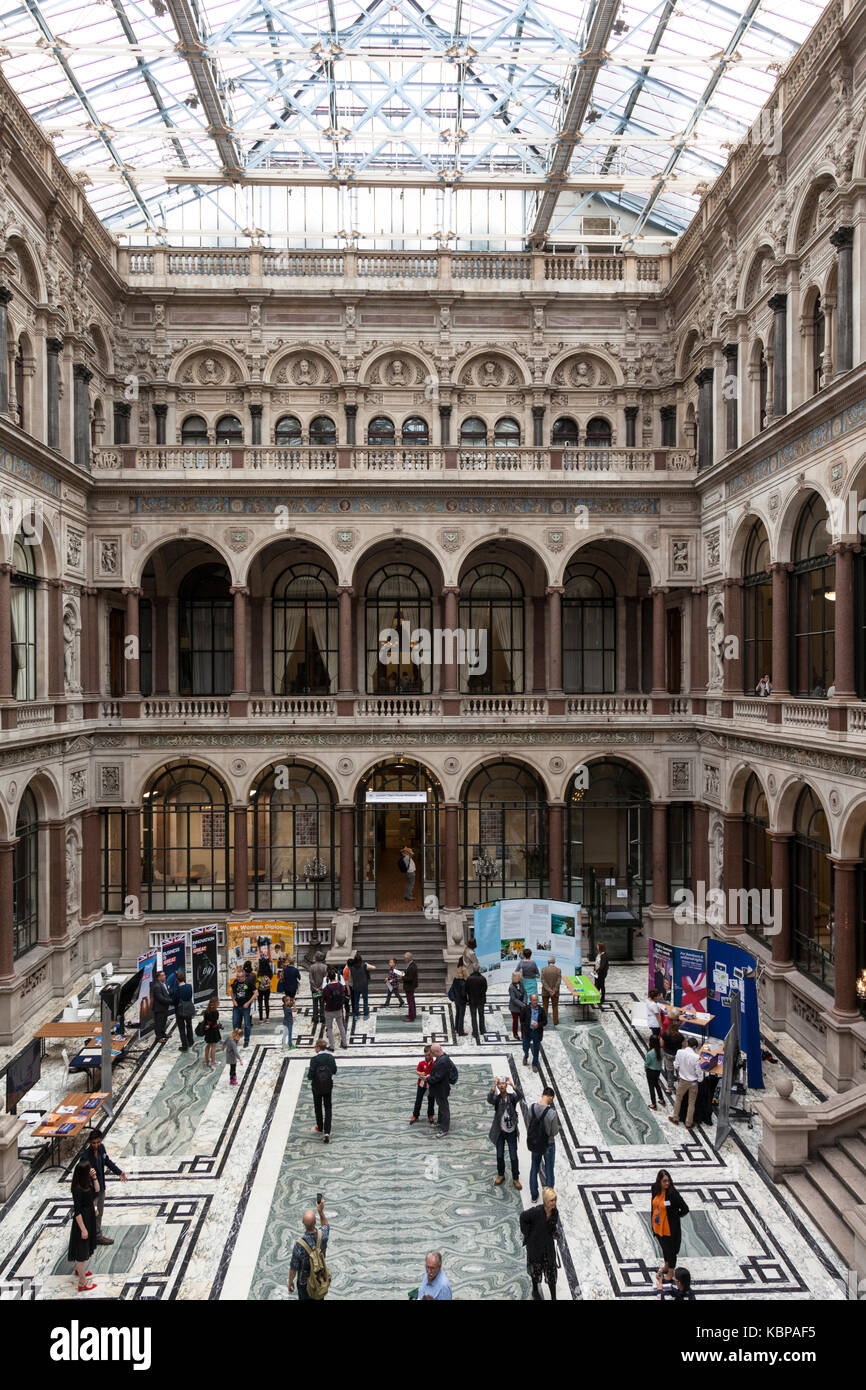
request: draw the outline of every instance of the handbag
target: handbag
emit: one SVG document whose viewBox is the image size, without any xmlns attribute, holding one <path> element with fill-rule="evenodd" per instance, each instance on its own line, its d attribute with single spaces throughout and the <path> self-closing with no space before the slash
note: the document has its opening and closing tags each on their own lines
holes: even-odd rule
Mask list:
<svg viewBox="0 0 866 1390">
<path fill-rule="evenodd" d="M 190 1019 L 196 1016 L 195 1005 L 193 999 L 185 999 L 179 1001 L 177 1008 L 177 1014 L 179 1018 Z"/>
<path fill-rule="evenodd" d="M 201 1020 L 194 1030 L 196 1036 L 203 1037 L 206 1029 L 206 1026 L 204 1020 Z"/>
<path fill-rule="evenodd" d="M 455 986 L 453 980 L 447 993 L 447 997 L 452 1003 L 456 1003 L 456 999 Z"/>
</svg>

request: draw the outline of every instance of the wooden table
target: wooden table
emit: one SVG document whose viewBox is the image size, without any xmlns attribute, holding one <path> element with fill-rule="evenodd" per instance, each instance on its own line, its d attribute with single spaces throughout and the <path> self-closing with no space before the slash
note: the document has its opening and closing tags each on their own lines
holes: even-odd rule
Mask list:
<svg viewBox="0 0 866 1390">
<path fill-rule="evenodd" d="M 52 1161 L 59 1150 L 59 1143 L 65 1138 L 78 1139 L 84 1129 L 90 1126 L 109 1096 L 107 1092 L 82 1093 L 76 1092 L 67 1095 L 56 1109 L 45 1116 L 41 1123 L 31 1131 L 33 1137 L 48 1137 L 51 1141 Z M 75 1107 L 75 1113 L 65 1114 L 58 1113 L 62 1107 Z M 68 1125 L 73 1127 L 62 1133 L 58 1133 L 58 1127 Z M 89 1103 L 88 1109 L 83 1108 Z"/>
<path fill-rule="evenodd" d="M 102 1066 L 102 1044 L 101 1039 L 94 1036 L 88 1039 L 84 1046 L 74 1057 L 70 1058 L 70 1069 L 82 1070 L 89 1074 Z M 113 1035 L 111 1039 L 112 1061 L 120 1059 L 136 1035 L 131 1034 L 120 1037 Z"/>
<path fill-rule="evenodd" d="M 64 1021 L 60 1020 L 43 1025 L 35 1031 L 32 1036 L 41 1040 L 41 1052 L 45 1055 L 45 1039 L 89 1038 L 101 1035 L 101 1025 L 95 1025 L 93 1021 L 88 1022 L 83 1020 L 73 1021 Z"/>
</svg>

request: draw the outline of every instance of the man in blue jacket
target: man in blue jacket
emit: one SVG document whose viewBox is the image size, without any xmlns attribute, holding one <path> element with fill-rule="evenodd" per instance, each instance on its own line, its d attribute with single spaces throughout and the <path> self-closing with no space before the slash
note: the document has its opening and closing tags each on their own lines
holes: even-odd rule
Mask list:
<svg viewBox="0 0 866 1390">
<path fill-rule="evenodd" d="M 102 1223 L 105 1195 L 105 1174 L 107 1170 L 120 1177 L 121 1182 L 128 1182 L 127 1175 L 109 1157 L 103 1142 L 104 1135 L 100 1129 L 93 1129 L 89 1136 L 89 1142 L 81 1156 L 81 1162 L 88 1162 L 95 1171 L 99 1186 L 99 1190 L 95 1200 L 97 1245 L 109 1245 L 114 1243 L 113 1238 L 103 1236 Z"/>
</svg>

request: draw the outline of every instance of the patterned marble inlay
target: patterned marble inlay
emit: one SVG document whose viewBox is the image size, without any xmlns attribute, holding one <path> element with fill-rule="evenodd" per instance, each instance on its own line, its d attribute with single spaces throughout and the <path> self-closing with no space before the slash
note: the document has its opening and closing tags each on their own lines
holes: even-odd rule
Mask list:
<svg viewBox="0 0 866 1390">
<path fill-rule="evenodd" d="M 562 1031 L 562 1038 L 579 1080 L 606 1141 L 612 1144 L 644 1144 L 665 1142 L 666 1139 L 613 1047 L 604 1027 L 599 1025 Z"/>
<path fill-rule="evenodd" d="M 218 1049 L 218 1065 L 214 1070 L 203 1066 L 200 1049 L 183 1054 L 176 1060 L 149 1108 L 146 1116 L 136 1128 L 128 1144 L 128 1152 L 140 1155 L 170 1155 L 189 1151 L 197 1128 L 223 1071 L 221 1049 Z"/>
</svg>

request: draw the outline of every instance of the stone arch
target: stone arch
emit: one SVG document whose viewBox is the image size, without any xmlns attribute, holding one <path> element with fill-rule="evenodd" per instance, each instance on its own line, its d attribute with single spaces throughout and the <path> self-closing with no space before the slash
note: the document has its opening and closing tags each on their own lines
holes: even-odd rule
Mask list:
<svg viewBox="0 0 866 1390">
<path fill-rule="evenodd" d="M 366 385 L 378 385 L 390 390 L 405 388 L 419 389 L 439 377 L 434 363 L 421 353 L 415 345 L 407 347 L 400 343 L 394 343 L 385 348 L 376 348 L 363 359 L 358 372 L 358 380 Z"/>
<path fill-rule="evenodd" d="M 152 763 L 148 763 L 146 771 L 138 773 L 133 786 L 132 797 L 133 804 L 141 807 L 145 791 L 161 772 L 189 765 L 204 769 L 221 784 L 226 793 L 229 808 L 243 799 L 243 786 L 233 777 L 208 758 L 198 756 L 196 752 L 188 755 L 173 758 L 157 757 Z"/>
<path fill-rule="evenodd" d="M 6 249 L 7 255 L 11 254 L 18 273 L 13 272 L 13 280 L 34 304 L 43 302 L 46 297 L 44 286 L 44 279 L 41 273 L 38 260 L 31 252 L 26 238 L 20 231 L 13 231 L 7 238 Z"/>
<path fill-rule="evenodd" d="M 641 762 L 636 754 L 615 748 L 607 750 L 602 746 L 603 740 L 599 738 L 599 751 L 586 755 L 582 749 L 575 751 L 556 789 L 556 796 L 561 800 L 565 799 L 569 786 L 578 766 L 586 766 L 591 771 L 593 764 L 608 763 L 618 763 L 642 777 L 646 784 L 649 800 L 666 799 L 667 794 L 661 771 Z"/>
<path fill-rule="evenodd" d="M 823 171 L 814 171 L 801 193 L 792 211 L 789 226 L 789 235 L 786 250 L 787 254 L 798 254 L 818 232 L 821 221 L 821 200 L 824 195 L 835 190 L 837 186 L 834 172 L 827 166 Z"/>
<path fill-rule="evenodd" d="M 257 537 L 253 549 L 244 555 L 245 571 L 241 583 L 249 585 L 255 572 L 262 578 L 265 594 L 269 593 L 274 581 L 282 570 L 297 561 L 292 552 L 300 546 L 308 547 L 317 553 L 317 562 L 334 575 L 337 583 L 341 583 L 340 574 L 339 553 L 333 553 L 323 541 L 322 535 L 301 528 L 293 530 L 291 535 L 284 533 L 276 540 L 272 537 Z M 270 551 L 267 560 L 262 558 Z"/>
<path fill-rule="evenodd" d="M 568 390 L 579 390 L 583 387 L 593 390 L 600 387 L 615 387 L 625 383 L 621 367 L 612 355 L 593 344 L 585 349 L 568 348 L 554 359 L 545 377 L 545 385 L 563 387 Z M 580 409 L 579 400 L 575 409 Z"/>
<path fill-rule="evenodd" d="M 740 761 L 729 775 L 726 791 L 722 801 L 727 813 L 738 814 L 743 814 L 743 808 L 745 789 L 750 777 L 754 775 L 759 784 L 767 802 L 769 809 L 772 799 L 764 775 L 751 764 Z"/>
<path fill-rule="evenodd" d="M 661 565 L 662 561 L 661 552 L 653 552 L 643 540 L 637 537 L 617 535 L 615 539 L 633 551 L 646 566 L 649 572 L 651 586 L 662 582 Z M 560 582 L 570 563 L 577 558 L 581 550 L 591 546 L 604 547 L 611 538 L 588 529 L 581 533 L 571 548 L 563 554 L 556 572 L 556 576 L 551 582 L 556 583 Z"/>
<path fill-rule="evenodd" d="M 534 589 L 533 568 L 537 567 L 543 586 L 550 583 L 548 560 L 531 537 L 518 541 L 508 537 L 500 547 L 498 537 L 494 536 L 476 538 L 469 542 L 462 552 L 457 567 L 458 584 L 467 571 L 487 561 L 495 553 L 495 563 L 502 563 L 515 572 L 523 585 L 525 594 L 530 595 Z"/>
<path fill-rule="evenodd" d="M 429 562 L 433 571 L 431 579 L 433 601 L 438 600 L 437 583 L 444 583 L 445 559 L 428 539 L 404 532 L 398 539 L 402 544 L 399 548 L 395 547 L 393 532 L 366 539 L 353 557 L 352 582 L 358 600 L 363 601 L 369 579 L 379 566 L 390 563 L 414 563 L 418 557 L 411 554 L 413 550 L 420 552 L 420 557 Z M 381 552 L 380 556 L 374 555 L 377 550 Z"/>
<path fill-rule="evenodd" d="M 11 826 L 15 826 L 24 794 L 28 789 L 33 793 L 37 807 L 40 826 L 47 820 L 53 820 L 64 816 L 63 796 L 59 780 L 53 769 L 39 767 L 26 783 L 22 783 L 18 789 L 18 793 L 10 811 L 9 819 Z"/>
<path fill-rule="evenodd" d="M 485 767 L 505 763 L 516 766 L 529 773 L 540 783 L 545 800 L 551 800 L 551 792 L 548 776 L 540 767 L 536 766 L 526 757 L 506 750 L 494 753 L 488 752 L 480 753 L 466 769 L 461 769 L 462 779 L 459 785 L 457 796 L 462 808 L 467 791 L 473 780 Z"/>
<path fill-rule="evenodd" d="M 700 340 L 700 334 L 697 328 L 692 327 L 687 332 L 683 340 L 682 346 L 677 356 L 676 375 L 678 379 L 686 378 L 689 374 L 691 363 Z"/>
<path fill-rule="evenodd" d="M 228 568 L 233 585 L 242 583 L 238 570 L 241 561 L 219 541 L 213 538 L 203 529 L 193 526 L 181 538 L 186 545 L 191 541 L 195 541 L 211 549 L 222 563 Z M 131 584 L 139 587 L 149 563 L 156 560 L 158 553 L 178 538 L 163 536 L 154 540 L 141 554 L 136 556 L 130 579 Z M 160 578 L 167 581 L 168 571 L 164 564 L 160 566 L 154 564 L 158 585 Z M 188 568 L 194 568 L 200 563 L 207 563 L 207 560 L 191 556 Z M 176 570 L 176 562 L 172 562 L 170 569 Z"/>
<path fill-rule="evenodd" d="M 760 292 L 763 288 L 767 267 L 774 262 L 773 247 L 768 243 L 761 243 L 746 260 L 741 278 L 737 300 L 737 310 L 748 309 L 759 297 Z"/>
<path fill-rule="evenodd" d="M 492 344 L 482 349 L 475 346 L 463 355 L 455 365 L 452 378 L 457 384 L 465 387 L 495 391 L 514 390 L 531 385 L 532 378 L 529 368 L 516 352 L 504 346 Z"/>
<path fill-rule="evenodd" d="M 247 379 L 246 364 L 238 354 L 221 344 L 210 349 L 197 344 L 183 350 L 172 362 L 168 380 L 175 384 L 188 384 L 200 387 L 212 386 L 216 388 L 223 386 L 244 384 Z M 208 363 L 214 364 L 209 368 Z"/>
<path fill-rule="evenodd" d="M 283 385 L 290 389 L 302 390 L 306 388 L 314 389 L 323 386 L 335 386 L 342 380 L 343 372 L 340 362 L 332 353 L 318 344 L 304 343 L 283 346 L 269 359 L 263 377 L 265 383 Z"/>
<path fill-rule="evenodd" d="M 790 561 L 796 527 L 803 508 L 812 492 L 816 493 L 826 505 L 831 527 L 834 513 L 834 499 L 824 484 L 810 478 L 803 486 L 795 484 L 781 505 L 775 545 L 774 549 L 776 562 L 785 562 Z"/>
<path fill-rule="evenodd" d="M 735 529 L 728 546 L 728 566 L 726 572 L 727 577 L 741 578 L 745 547 L 753 524 L 757 521 L 763 525 L 772 549 L 772 524 L 770 518 L 758 507 L 751 503 L 736 524 Z"/>
<path fill-rule="evenodd" d="M 323 765 L 310 758 L 291 755 L 283 759 L 272 757 L 257 765 L 254 771 L 245 773 L 246 783 L 241 789 L 242 796 L 247 798 L 252 789 L 259 784 L 269 771 L 284 761 L 287 765 L 312 771 L 319 775 L 327 785 L 332 797 L 335 809 L 340 800 L 339 790 L 335 782 L 333 773 Z"/>
<path fill-rule="evenodd" d="M 793 832 L 793 818 L 797 802 L 802 791 L 807 787 L 815 797 L 824 812 L 831 835 L 833 834 L 834 820 L 823 789 L 799 773 L 791 773 L 785 780 L 778 791 L 772 815 L 772 830 L 789 834 Z"/>
<path fill-rule="evenodd" d="M 841 857 L 849 860 L 860 859 L 864 833 L 866 829 L 866 792 L 863 792 L 848 809 L 837 831 L 838 839 L 838 852 Z"/>
<path fill-rule="evenodd" d="M 113 374 L 113 356 L 109 337 L 98 323 L 92 322 L 87 330 L 94 347 L 95 366 L 104 377 Z"/>
</svg>

